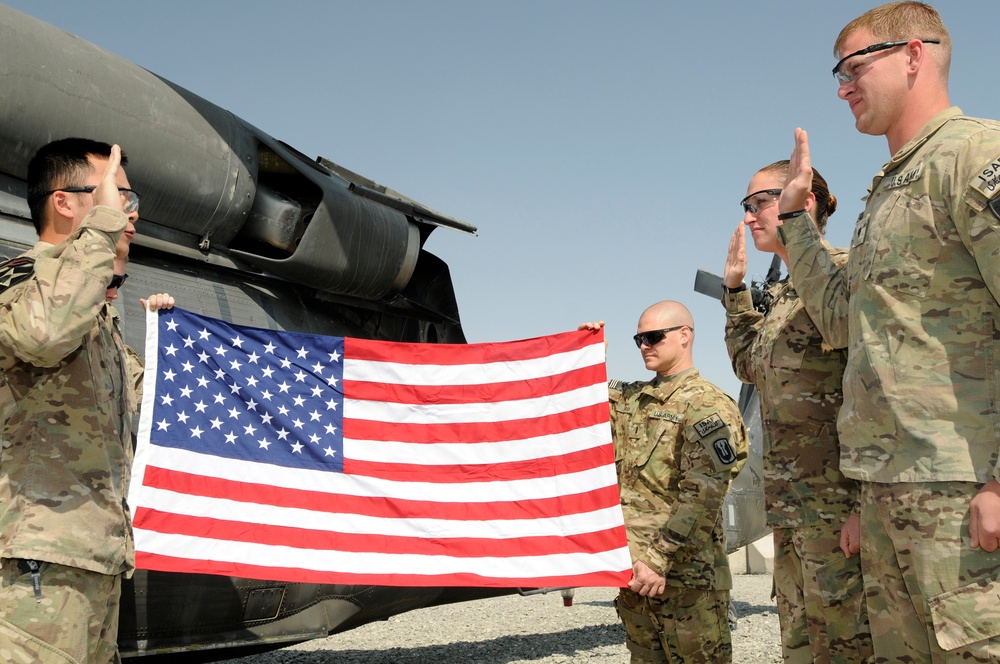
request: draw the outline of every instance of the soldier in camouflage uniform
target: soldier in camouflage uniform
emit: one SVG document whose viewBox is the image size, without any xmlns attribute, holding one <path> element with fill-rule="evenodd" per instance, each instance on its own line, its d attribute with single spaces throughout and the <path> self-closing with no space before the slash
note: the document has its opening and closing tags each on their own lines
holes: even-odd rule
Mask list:
<svg viewBox="0 0 1000 664">
<path fill-rule="evenodd" d="M 830 259 L 807 215 L 796 216 L 809 192 L 811 171 L 807 135 L 798 129 L 788 180 L 778 205 L 787 218 L 780 236 L 788 251 L 792 276 L 817 326 L 831 345 L 848 348 L 843 405 L 838 421 L 844 473 L 861 481 L 862 557 L 870 622 L 877 661 L 934 662 L 991 662 L 1000 660 L 1000 521 L 1000 413 L 1000 122 L 966 117 L 948 100 L 947 79 L 951 40 L 937 12 L 922 4 L 905 2 L 881 6 L 862 15 L 842 30 L 835 45 L 840 98 L 848 101 L 860 132 L 886 136 L 892 158 L 873 179 L 865 208 L 856 225 L 845 276 Z"/>
<path fill-rule="evenodd" d="M 855 663 L 868 661 L 872 648 L 864 599 L 859 551 L 859 517 L 854 511 L 857 499 L 857 484 L 839 472 L 840 449 L 835 424 L 842 400 L 842 377 L 847 353 L 825 344 L 788 278 L 768 284 L 761 312 L 757 310 L 744 280 L 746 273 L 746 227 L 758 250 L 776 253 L 787 265 L 787 255 L 777 238 L 777 201 L 788 174 L 788 160 L 772 164 L 756 172 L 741 203 L 746 212 L 730 243 L 725 271 L 726 343 L 737 377 L 756 386 L 761 404 L 767 518 L 774 538 L 774 578 L 785 663 Z M 812 192 L 805 203 L 822 232 L 837 203 L 823 178 L 815 171 Z M 834 262 L 841 267 L 847 262 L 847 250 L 830 250 Z"/>
<path fill-rule="evenodd" d="M 80 139 L 67 139 L 44 146 L 29 165 L 28 199 L 40 241 L 32 250 L 0 266 L 0 373 L 5 384 L 4 422 L 0 442 L 0 660 L 7 662 L 120 662 L 116 641 L 122 575 L 132 571 L 134 560 L 127 496 L 131 456 L 131 418 L 138 406 L 133 388 L 140 372 L 122 340 L 118 315 L 109 304 L 115 260 L 123 267 L 137 217 L 138 198 L 129 188 L 119 147 Z M 168 306 L 169 295 L 152 296 L 149 307 Z"/>
<path fill-rule="evenodd" d="M 728 395 L 700 377 L 692 362 L 693 321 L 688 310 L 678 302 L 664 301 L 650 307 L 641 315 L 635 340 L 647 367 L 658 375 L 651 381 L 624 384 L 612 380 L 609 391 L 612 427 L 622 505 L 633 564 L 633 579 L 615 602 L 625 628 L 632 662 L 731 662 L 732 650 L 728 616 L 731 582 L 720 510 L 729 485 L 747 459 L 747 436 L 738 408 Z M 580 329 L 596 329 L 604 323 L 586 323 Z"/>
</svg>

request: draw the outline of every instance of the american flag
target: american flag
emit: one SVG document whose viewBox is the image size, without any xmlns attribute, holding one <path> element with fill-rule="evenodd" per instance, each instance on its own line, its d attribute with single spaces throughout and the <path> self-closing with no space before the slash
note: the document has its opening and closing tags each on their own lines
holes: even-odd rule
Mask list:
<svg viewBox="0 0 1000 664">
<path fill-rule="evenodd" d="M 277 581 L 402 586 L 545 587 L 557 586 L 624 586 L 632 575 L 617 485 L 609 424 L 603 334 L 572 332 L 515 342 L 465 345 L 397 343 L 241 327 L 176 308 L 148 314 L 144 393 L 130 495 L 139 569 L 217 574 Z"/>
</svg>

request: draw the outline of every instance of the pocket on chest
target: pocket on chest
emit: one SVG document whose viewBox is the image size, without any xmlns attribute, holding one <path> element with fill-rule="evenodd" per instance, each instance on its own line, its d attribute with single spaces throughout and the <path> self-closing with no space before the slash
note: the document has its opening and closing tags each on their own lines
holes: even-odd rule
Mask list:
<svg viewBox="0 0 1000 664">
<path fill-rule="evenodd" d="M 661 411 L 651 411 L 635 414 L 629 424 L 627 443 L 624 459 L 627 465 L 641 470 L 650 465 L 675 465 L 676 461 L 673 457 L 676 453 L 674 444 L 683 421 L 682 415 Z M 656 457 L 652 458 L 656 451 Z"/>
<path fill-rule="evenodd" d="M 875 214 L 867 223 L 868 227 L 863 235 L 863 242 L 853 251 L 860 251 L 864 276 L 874 284 L 914 296 L 920 297 L 926 294 L 942 251 L 942 240 L 936 220 L 939 215 L 927 196 L 913 197 L 903 192 L 896 192 L 880 205 Z"/>
</svg>

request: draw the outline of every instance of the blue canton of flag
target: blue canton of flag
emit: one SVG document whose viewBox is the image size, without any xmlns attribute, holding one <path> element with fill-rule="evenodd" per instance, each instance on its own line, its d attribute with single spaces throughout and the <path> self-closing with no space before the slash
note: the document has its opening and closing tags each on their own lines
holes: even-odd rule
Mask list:
<svg viewBox="0 0 1000 664">
<path fill-rule="evenodd" d="M 157 392 L 153 415 L 151 437 L 154 444 L 231 458 L 290 467 L 342 472 L 343 466 L 343 338 L 283 332 L 280 337 L 267 330 L 243 327 L 238 330 L 219 320 L 202 317 L 180 309 L 160 312 L 160 339 L 157 368 Z"/>
</svg>

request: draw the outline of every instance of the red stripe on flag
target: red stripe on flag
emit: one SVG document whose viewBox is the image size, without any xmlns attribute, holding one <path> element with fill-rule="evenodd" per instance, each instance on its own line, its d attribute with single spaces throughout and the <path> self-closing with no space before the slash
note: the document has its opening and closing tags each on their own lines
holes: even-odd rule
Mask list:
<svg viewBox="0 0 1000 664">
<path fill-rule="evenodd" d="M 604 365 L 594 365 L 555 375 L 526 380 L 466 385 L 410 385 L 390 384 L 344 379 L 342 392 L 351 400 L 428 405 L 468 403 L 487 403 L 499 401 L 512 401 L 549 396 L 605 382 L 606 371 Z"/>
<path fill-rule="evenodd" d="M 344 438 L 354 440 L 377 440 L 416 443 L 453 443 L 509 441 L 563 433 L 608 422 L 608 406 L 605 402 L 544 416 L 492 422 L 419 423 L 415 424 L 356 419 L 350 416 L 350 404 L 345 405 Z"/>
<path fill-rule="evenodd" d="M 426 518 L 473 521 L 548 518 L 588 512 L 604 509 L 618 501 L 618 487 L 614 485 L 582 493 L 517 501 L 463 502 L 445 502 L 423 501 L 384 497 L 367 497 L 279 487 L 209 477 L 151 466 L 147 466 L 143 486 L 189 495 L 285 508 L 300 509 L 329 514 L 352 514 L 377 517 L 409 519 Z M 146 527 L 141 521 L 141 510 L 137 510 L 134 520 L 135 527 Z"/>
<path fill-rule="evenodd" d="M 548 357 L 556 353 L 565 353 L 583 349 L 603 340 L 603 331 L 596 333 L 589 331 L 576 331 L 525 340 L 494 343 L 483 343 L 471 345 L 459 344 L 391 343 L 351 338 L 344 338 L 344 360 L 361 360 L 418 365 L 471 365 L 528 360 Z"/>
<path fill-rule="evenodd" d="M 284 546 L 307 550 L 358 553 L 374 552 L 380 554 L 441 556 L 455 558 L 489 558 L 522 557 L 601 552 L 618 548 L 625 532 L 623 527 L 579 534 L 540 536 L 526 536 L 502 539 L 488 538 L 444 538 L 399 536 L 367 533 L 359 534 L 269 525 L 168 513 L 141 507 L 136 513 L 136 521 L 144 530 L 186 536 L 255 544 Z"/>
<path fill-rule="evenodd" d="M 433 466 L 367 461 L 350 458 L 344 458 L 343 472 L 354 475 L 401 481 L 447 484 L 462 484 L 470 482 L 488 482 L 524 480 L 558 476 L 592 469 L 607 465 L 613 458 L 608 447 L 597 447 L 548 458 L 489 464 L 469 464 L 445 466 Z"/>
<path fill-rule="evenodd" d="M 415 587 L 484 587 L 535 588 L 569 586 L 578 587 L 624 587 L 631 578 L 631 570 L 616 572 L 605 571 L 592 573 L 497 578 L 483 575 L 464 573 L 433 575 L 399 574 L 359 574 L 339 572 L 317 571 L 301 568 L 288 568 L 172 557 L 138 551 L 136 555 L 137 567 L 141 569 L 170 572 L 197 573 L 232 576 L 243 578 L 318 584 L 371 585 Z"/>
</svg>

